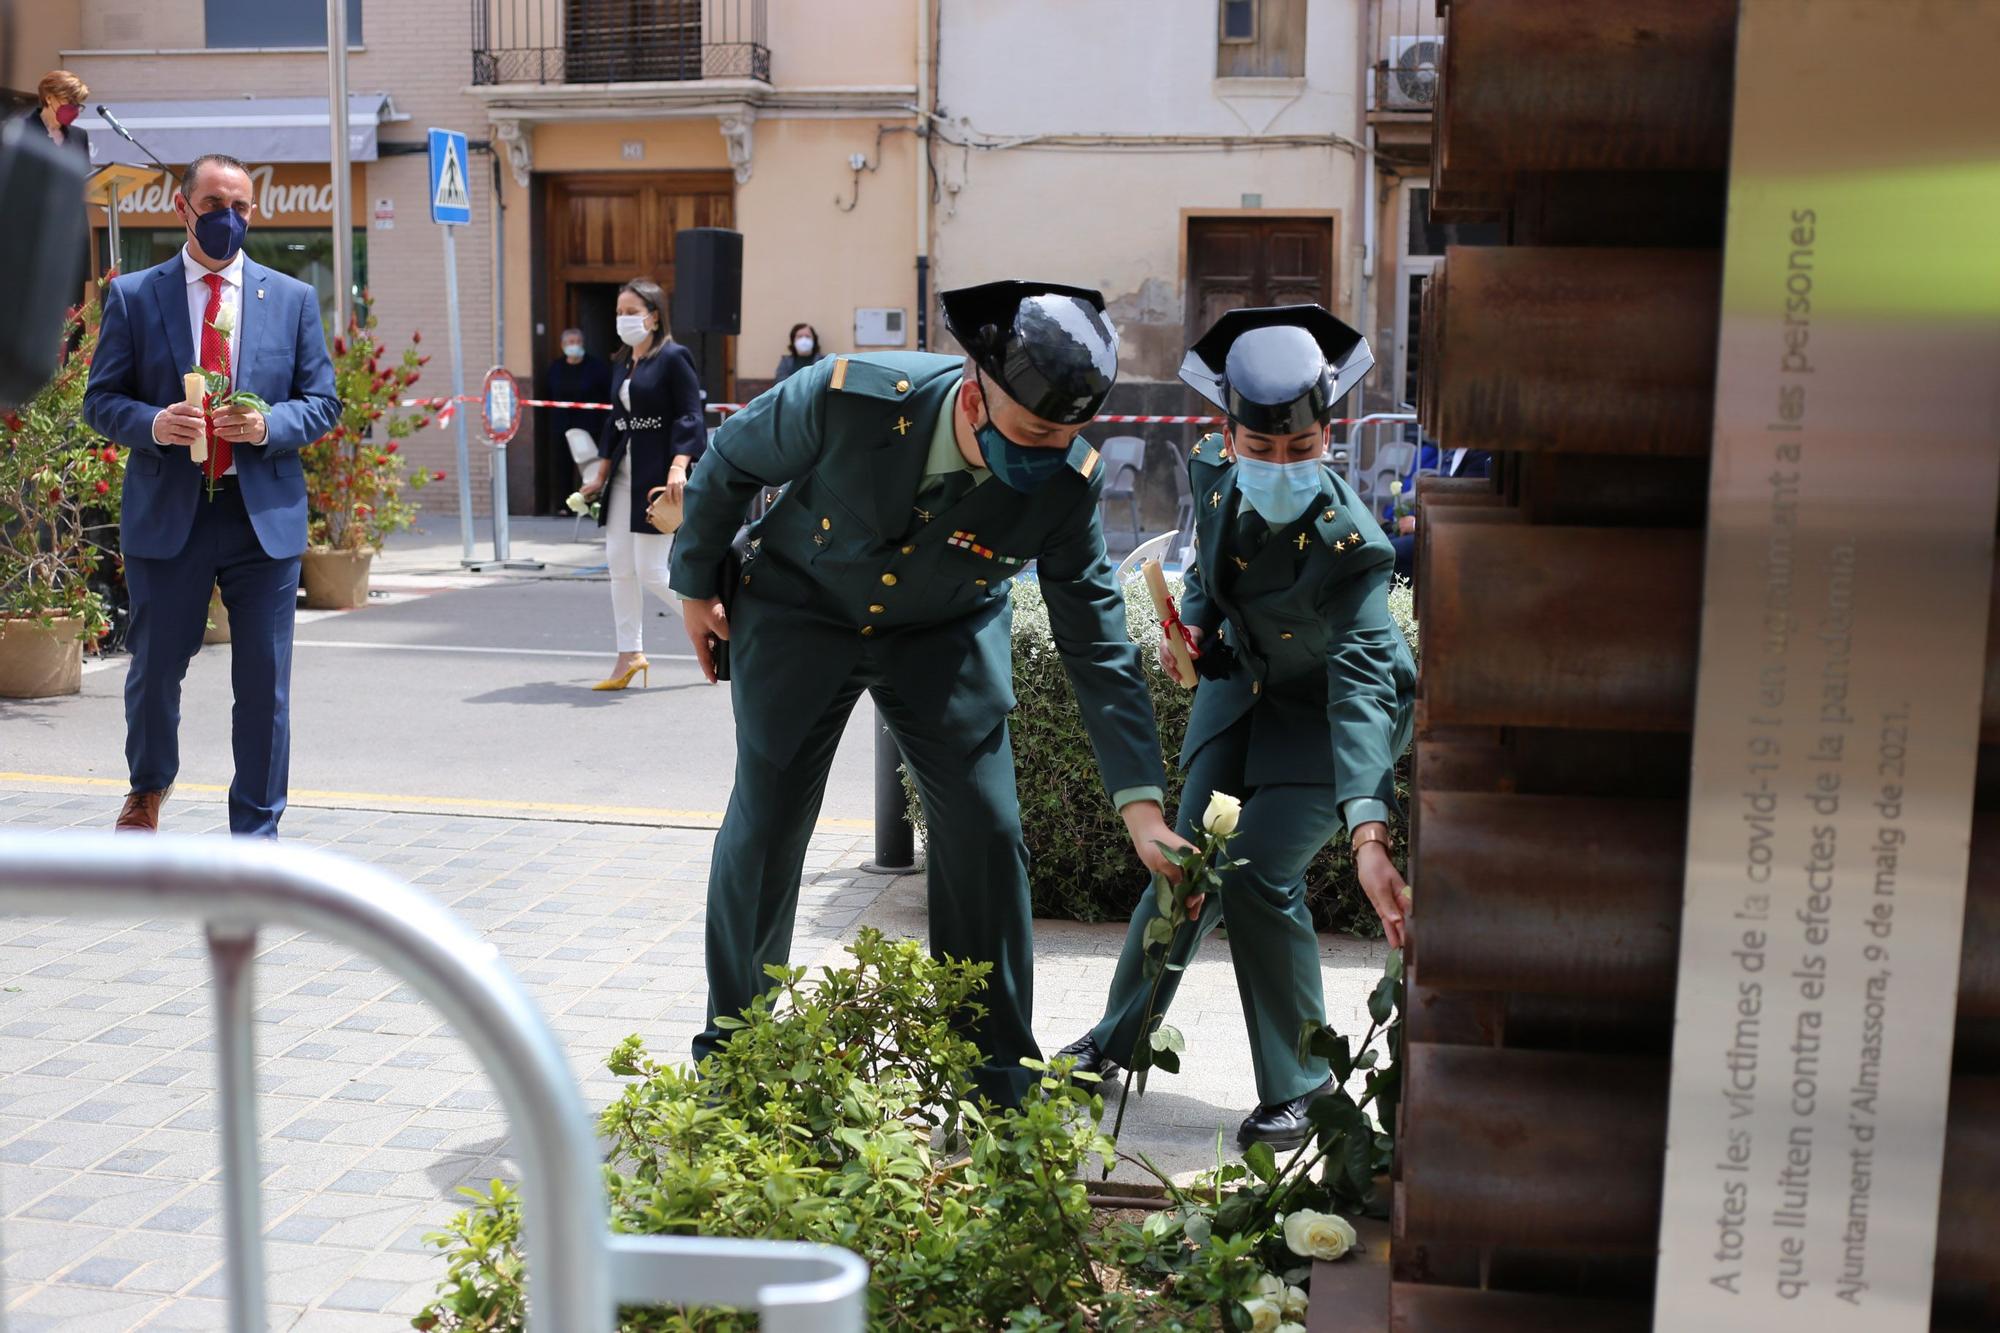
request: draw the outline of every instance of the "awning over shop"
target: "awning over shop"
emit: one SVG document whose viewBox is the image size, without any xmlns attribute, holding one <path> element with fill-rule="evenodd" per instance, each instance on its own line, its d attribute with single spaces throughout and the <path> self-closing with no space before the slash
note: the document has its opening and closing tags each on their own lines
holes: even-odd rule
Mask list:
<svg viewBox="0 0 2000 1333">
<path fill-rule="evenodd" d="M 201 100 L 104 102 L 118 121 L 161 160 L 177 166 L 205 153 L 222 153 L 252 163 L 327 162 L 331 159 L 327 97 L 244 97 Z M 401 119 L 387 93 L 350 94 L 348 101 L 349 157 L 354 162 L 375 161 L 378 155 L 378 126 L 385 121 Z M 91 102 L 75 124 L 89 134 L 93 163 L 148 163 L 145 154 L 121 137 L 96 113 L 97 102 Z"/>
</svg>

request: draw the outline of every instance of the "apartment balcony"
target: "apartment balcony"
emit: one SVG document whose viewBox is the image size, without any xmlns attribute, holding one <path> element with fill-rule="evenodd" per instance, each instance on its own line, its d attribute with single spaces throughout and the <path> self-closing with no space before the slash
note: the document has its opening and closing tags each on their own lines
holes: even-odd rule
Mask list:
<svg viewBox="0 0 2000 1333">
<path fill-rule="evenodd" d="M 1422 166 L 1429 162 L 1434 114 L 1443 66 L 1444 22 L 1438 17 L 1436 0 L 1371 0 L 1375 48 L 1368 89 L 1368 122 L 1375 129 L 1377 150 L 1387 159 L 1406 166 Z"/>
<path fill-rule="evenodd" d="M 472 0 L 472 83 L 476 87 L 687 83 L 707 81 L 747 81 L 769 84 L 771 71 L 765 0 Z"/>
</svg>

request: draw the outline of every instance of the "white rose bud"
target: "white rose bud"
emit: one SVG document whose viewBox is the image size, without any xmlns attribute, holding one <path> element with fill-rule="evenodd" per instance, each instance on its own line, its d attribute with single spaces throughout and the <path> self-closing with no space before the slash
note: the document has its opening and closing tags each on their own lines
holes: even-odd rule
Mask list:
<svg viewBox="0 0 2000 1333">
<path fill-rule="evenodd" d="M 567 498 L 566 506 L 574 514 L 582 514 L 588 507 L 588 503 L 580 492 L 574 492 Z"/>
<path fill-rule="evenodd" d="M 1255 1293 L 1256 1297 L 1269 1299 L 1282 1303 L 1288 1285 L 1280 1278 L 1268 1272 L 1260 1277 Z"/>
<path fill-rule="evenodd" d="M 1337 1215 L 1301 1210 L 1285 1218 L 1283 1229 L 1287 1246 L 1296 1256 L 1329 1261 L 1340 1259 L 1355 1245 L 1357 1237 L 1351 1224 Z"/>
<path fill-rule="evenodd" d="M 1242 1303 L 1244 1308 L 1250 1316 L 1252 1333 L 1275 1333 L 1283 1319 L 1280 1307 L 1276 1302 L 1264 1297 L 1257 1297 Z"/>
<path fill-rule="evenodd" d="M 1390 489 L 1392 496 L 1400 496 L 1403 492 L 1404 488 L 1403 484 L 1399 479 L 1391 482 Z"/>
<path fill-rule="evenodd" d="M 1280 1300 L 1282 1312 L 1286 1320 L 1303 1321 L 1308 1311 L 1308 1294 L 1304 1289 L 1297 1286 L 1286 1286 Z"/>
<path fill-rule="evenodd" d="M 1202 825 L 1205 831 L 1215 836 L 1227 836 L 1233 834 L 1238 826 L 1242 802 L 1236 797 L 1217 791 L 1212 794 L 1202 819 Z"/>
</svg>

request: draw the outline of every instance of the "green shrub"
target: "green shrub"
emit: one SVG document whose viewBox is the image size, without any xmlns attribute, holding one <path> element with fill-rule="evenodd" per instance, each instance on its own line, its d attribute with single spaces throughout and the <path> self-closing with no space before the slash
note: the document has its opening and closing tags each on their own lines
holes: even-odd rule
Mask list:
<svg viewBox="0 0 2000 1333">
<path fill-rule="evenodd" d="M 1109 806 L 1074 696 L 1053 642 L 1039 586 L 1030 580 L 1016 580 L 1013 592 L 1014 688 L 1019 702 L 1011 722 L 1034 913 L 1039 916 L 1087 921 L 1120 920 L 1129 917 L 1148 881 L 1135 859 L 1122 821 Z M 1165 758 L 1168 783 L 1166 810 L 1171 822 L 1180 796 L 1181 774 L 1176 763 L 1193 696 L 1158 670 L 1156 655 L 1161 633 L 1142 582 L 1135 579 L 1125 587 L 1129 631 L 1144 655 Z M 1355 877 L 1346 840 L 1337 838 L 1313 863 L 1307 875 L 1308 898 L 1318 929 L 1379 936 L 1380 926 Z M 1403 583 L 1391 591 L 1390 610 L 1415 649 L 1417 637 L 1411 589 Z M 1399 860 L 1406 843 L 1406 820 L 1400 809 L 1389 820 Z M 1408 755 L 1398 764 L 1398 799 L 1408 804 Z M 921 831 L 923 816 L 912 796 L 912 818 Z"/>
<path fill-rule="evenodd" d="M 655 1062 L 633 1036 L 611 1055 L 610 1070 L 634 1080 L 598 1121 L 609 1148 L 605 1174 L 613 1230 L 626 1233 L 760 1237 L 841 1244 L 871 1262 L 871 1331 L 947 1330 L 1183 1331 L 1251 1328 L 1248 1308 L 1271 1262 L 1296 1283 L 1306 1272 L 1278 1238 L 1277 1188 L 1302 1205 L 1331 1197 L 1301 1169 L 1285 1181 L 1179 1203 L 1143 1227 L 1104 1221 L 1089 1206 L 1085 1178 L 1116 1151 L 1098 1128 L 1103 1098 L 1065 1077 L 1068 1061 L 1050 1067 L 1022 1109 L 1003 1113 L 964 1104 L 978 1054 L 963 1034 L 990 965 L 931 960 L 920 944 L 864 930 L 850 950 L 855 961 L 807 985 L 804 970 L 770 969 L 779 984 L 732 1025 L 733 1038 L 696 1073 Z M 449 1253 L 449 1273 L 413 1327 L 438 1333 L 498 1333 L 521 1328 L 524 1304 L 517 1195 L 497 1181 L 487 1192 L 465 1189 L 473 1204 L 431 1240 Z M 735 1333 L 755 1327 L 753 1316 L 728 1311 L 653 1308 L 622 1311 L 620 1333 Z M 946 1152 L 937 1143 L 963 1142 L 963 1153 Z M 1213 1218 L 1226 1204 L 1228 1227 Z"/>
</svg>

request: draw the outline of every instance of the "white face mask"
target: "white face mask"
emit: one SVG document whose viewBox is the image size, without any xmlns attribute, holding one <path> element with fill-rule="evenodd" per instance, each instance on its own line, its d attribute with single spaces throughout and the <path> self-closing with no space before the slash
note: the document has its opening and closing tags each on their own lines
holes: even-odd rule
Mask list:
<svg viewBox="0 0 2000 1333">
<path fill-rule="evenodd" d="M 794 340 L 793 346 L 796 354 L 803 357 L 812 354 L 815 349 L 815 340 L 808 336 L 800 336 Z"/>
<path fill-rule="evenodd" d="M 635 348 L 647 342 L 651 336 L 647 324 L 647 317 L 643 315 L 631 315 L 621 314 L 616 316 L 616 328 L 619 338 L 628 346 Z"/>
<path fill-rule="evenodd" d="M 580 343 L 564 343 L 562 349 L 564 356 L 572 360 L 580 360 L 584 354 L 584 346 Z"/>
</svg>

